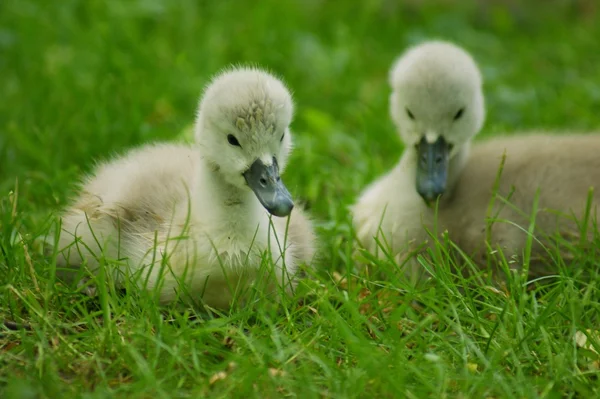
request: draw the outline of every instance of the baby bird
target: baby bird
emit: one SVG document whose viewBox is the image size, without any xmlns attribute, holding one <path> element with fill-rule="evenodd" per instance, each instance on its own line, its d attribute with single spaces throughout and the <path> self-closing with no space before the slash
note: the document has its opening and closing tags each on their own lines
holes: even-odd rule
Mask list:
<svg viewBox="0 0 600 399">
<path fill-rule="evenodd" d="M 400 261 L 413 247 L 409 244 L 419 245 L 428 237 L 421 222 L 432 222 L 434 214 L 426 205 L 441 194 L 448 194 L 455 184 L 469 156 L 471 141 L 479 132 L 484 122 L 485 110 L 481 75 L 475 62 L 467 52 L 451 43 L 440 41 L 430 41 L 409 49 L 394 63 L 390 75 L 391 94 L 390 99 L 390 113 L 405 146 L 401 159 L 394 169 L 368 186 L 351 209 L 357 239 L 367 250 L 383 258 L 389 250 Z M 416 270 L 409 270 L 408 274 L 415 274 Z"/>
<path fill-rule="evenodd" d="M 280 176 L 285 168 L 292 145 L 292 136 L 289 126 L 292 120 L 293 104 L 289 91 L 279 79 L 260 69 L 239 68 L 223 71 L 207 87 L 200 102 L 195 127 L 195 144 L 151 144 L 134 150 L 123 156 L 98 166 L 93 174 L 86 179 L 80 194 L 72 206 L 63 214 L 58 267 L 65 268 L 60 275 L 68 280 L 76 279 L 73 272 L 86 267 L 92 275 L 99 273 L 103 256 L 116 282 L 124 286 L 125 279 L 135 277 L 138 285 L 150 290 L 158 290 L 160 304 L 172 302 L 182 293 L 213 308 L 224 309 L 230 307 L 235 296 L 260 280 L 271 289 L 284 288 L 289 294 L 296 283 L 296 271 L 302 263 L 310 263 L 315 253 L 315 236 L 311 221 L 294 203 Z M 270 261 L 270 273 L 264 276 L 260 273 L 264 258 Z"/>
<path fill-rule="evenodd" d="M 539 199 L 534 250 L 534 258 L 544 258 L 543 237 L 557 231 L 567 235 L 575 232 L 577 225 L 572 218 L 557 218 L 556 211 L 582 216 L 589 187 L 600 183 L 600 136 L 590 135 L 557 136 L 541 132 L 509 137 L 502 137 L 471 144 L 483 125 L 485 113 L 481 74 L 474 60 L 466 51 L 448 42 L 430 41 L 407 50 L 393 66 L 390 77 L 392 92 L 390 99 L 391 116 L 405 145 L 405 149 L 397 166 L 367 187 L 352 208 L 353 220 L 358 240 L 366 249 L 382 258 L 391 255 L 400 263 L 430 238 L 428 232 L 436 233 L 448 232 L 449 238 L 481 265 L 486 264 L 487 242 L 495 249 L 500 247 L 518 268 L 524 247 L 535 200 Z M 422 271 L 413 258 L 406 272 L 412 277 L 423 277 Z M 532 275 L 549 273 L 546 260 L 531 266 Z M 504 154 L 505 162 L 500 179 L 496 182 Z M 505 204 L 507 197 L 512 205 Z"/>
</svg>

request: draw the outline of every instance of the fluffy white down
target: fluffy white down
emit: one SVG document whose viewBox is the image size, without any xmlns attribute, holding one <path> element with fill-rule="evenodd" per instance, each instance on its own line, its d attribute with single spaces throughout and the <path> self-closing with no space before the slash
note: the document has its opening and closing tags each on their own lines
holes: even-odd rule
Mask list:
<svg viewBox="0 0 600 399">
<path fill-rule="evenodd" d="M 358 239 L 365 248 L 383 258 L 392 255 L 398 263 L 407 265 L 405 271 L 414 283 L 427 275 L 412 255 L 414 251 L 433 244 L 430 234 L 439 237 L 443 233 L 477 264 L 483 267 L 500 258 L 497 249 L 513 268 L 521 268 L 534 208 L 536 213 L 528 275 L 533 278 L 555 273 L 556 265 L 548 254 L 558 250 L 557 235 L 573 242 L 561 248 L 561 253 L 567 260 L 571 249 L 583 244 L 581 226 L 596 224 L 596 210 L 600 201 L 600 193 L 595 189 L 590 196 L 590 188 L 597 187 L 600 181 L 600 135 L 587 133 L 534 131 L 480 141 L 470 146 L 484 122 L 484 106 L 480 73 L 472 58 L 463 50 L 449 43 L 428 42 L 407 51 L 394 65 L 391 75 L 391 115 L 405 144 L 405 150 L 396 166 L 365 189 L 352 209 L 354 224 Z M 428 207 L 417 191 L 416 177 L 418 154 L 415 145 L 424 137 L 432 143 L 440 136 L 453 145 L 449 162 L 447 187 L 439 201 L 437 210 Z M 587 214 L 588 198 L 592 198 L 591 211 Z M 586 232 L 589 240 L 593 235 L 593 228 Z"/>
<path fill-rule="evenodd" d="M 142 276 L 138 282 L 150 289 L 158 286 L 161 303 L 173 302 L 181 292 L 214 308 L 227 308 L 231 303 L 235 291 L 246 288 L 257 280 L 263 254 L 268 250 L 272 258 L 271 276 L 259 278 L 270 288 L 283 287 L 289 292 L 295 283 L 295 275 L 299 264 L 311 262 L 314 254 L 314 235 L 311 223 L 297 206 L 289 218 L 271 217 L 247 185 L 242 174 L 258 157 L 268 166 L 277 158 L 280 172 L 284 170 L 292 142 L 289 128 L 293 111 L 291 95 L 282 82 L 270 74 L 254 68 L 238 68 L 224 71 L 209 84 L 200 102 L 195 129 L 196 145 L 162 144 L 147 145 L 101 165 L 86 180 L 76 201 L 63 215 L 59 249 L 65 249 L 58 265 L 77 270 L 85 266 L 93 275 L 99 271 L 99 257 L 104 256 L 110 266 L 121 271 L 114 274 L 118 282 L 123 282 L 123 274 Z M 230 145 L 227 135 L 234 135 L 241 146 Z M 117 269 L 116 262 L 126 266 Z"/>
<path fill-rule="evenodd" d="M 351 209 L 358 240 L 368 250 L 383 257 L 378 240 L 400 258 L 415 242 L 414 237 L 422 237 L 422 219 L 432 218 L 432 214 L 416 190 L 417 151 L 415 145 L 424 137 L 432 143 L 441 135 L 452 145 L 448 179 L 448 191 L 450 193 L 468 158 L 471 141 L 481 129 L 485 116 L 485 109 L 481 75 L 475 62 L 467 52 L 453 44 L 441 41 L 430 41 L 408 49 L 393 65 L 390 75 L 391 94 L 390 99 L 390 115 L 406 148 L 398 164 L 389 172 L 372 183 L 365 189 Z"/>
</svg>

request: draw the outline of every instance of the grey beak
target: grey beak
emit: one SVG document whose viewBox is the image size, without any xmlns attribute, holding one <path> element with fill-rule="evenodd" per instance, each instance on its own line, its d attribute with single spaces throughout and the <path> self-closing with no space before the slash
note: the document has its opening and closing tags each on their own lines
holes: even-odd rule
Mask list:
<svg viewBox="0 0 600 399">
<path fill-rule="evenodd" d="M 417 191 L 422 198 L 428 203 L 436 200 L 439 196 L 443 195 L 446 189 L 449 161 L 450 147 L 441 135 L 436 142 L 431 144 L 423 137 L 418 146 L 418 162 L 416 180 Z"/>
<path fill-rule="evenodd" d="M 268 212 L 275 216 L 284 217 L 290 214 L 294 206 L 291 196 L 287 189 L 281 180 L 276 158 L 273 158 L 273 163 L 268 167 L 258 158 L 243 175 L 248 185 L 253 191 L 258 199 Z"/>
</svg>

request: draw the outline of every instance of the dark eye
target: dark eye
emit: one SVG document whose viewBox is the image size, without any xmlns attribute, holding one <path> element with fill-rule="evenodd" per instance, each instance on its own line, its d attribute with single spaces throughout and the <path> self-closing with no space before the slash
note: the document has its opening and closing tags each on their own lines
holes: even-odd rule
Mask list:
<svg viewBox="0 0 600 399">
<path fill-rule="evenodd" d="M 241 147 L 240 143 L 238 141 L 235 136 L 234 136 L 230 134 L 227 137 L 228 143 L 231 145 Z"/>
<path fill-rule="evenodd" d="M 285 134 L 284 132 L 281 137 L 280 142 L 282 142 L 284 138 Z"/>
<path fill-rule="evenodd" d="M 464 108 L 462 108 L 455 114 L 454 119 L 455 121 L 462 117 L 464 110 Z"/>
<path fill-rule="evenodd" d="M 414 116 L 411 111 L 407 108 L 405 108 L 407 114 L 410 119 L 413 120 L 415 119 Z"/>
</svg>

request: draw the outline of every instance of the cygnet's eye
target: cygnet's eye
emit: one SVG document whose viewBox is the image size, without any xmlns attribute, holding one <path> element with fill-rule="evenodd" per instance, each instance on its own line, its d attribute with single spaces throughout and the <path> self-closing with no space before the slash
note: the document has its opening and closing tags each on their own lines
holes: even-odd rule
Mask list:
<svg viewBox="0 0 600 399">
<path fill-rule="evenodd" d="M 406 112 L 408 116 L 411 120 L 414 120 L 415 118 L 411 111 L 407 108 L 405 108 Z"/>
<path fill-rule="evenodd" d="M 228 143 L 231 145 L 241 147 L 240 143 L 239 142 L 236 138 L 236 137 L 231 134 L 230 133 L 227 137 Z"/>
<path fill-rule="evenodd" d="M 462 116 L 464 112 L 464 108 L 460 108 L 462 109 L 459 109 L 457 113 L 456 113 L 454 117 L 454 121 L 455 121 L 462 117 Z"/>
<path fill-rule="evenodd" d="M 284 138 L 285 134 L 285 132 L 284 132 L 281 137 L 280 142 L 282 142 Z"/>
</svg>

